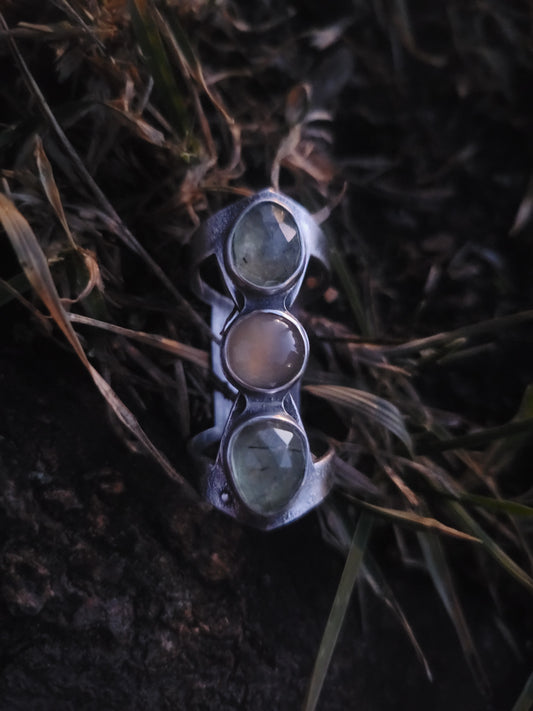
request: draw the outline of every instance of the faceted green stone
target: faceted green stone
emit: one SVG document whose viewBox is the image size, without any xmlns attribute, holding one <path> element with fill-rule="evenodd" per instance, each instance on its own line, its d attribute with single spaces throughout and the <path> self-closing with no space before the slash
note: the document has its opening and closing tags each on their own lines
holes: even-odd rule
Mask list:
<svg viewBox="0 0 533 711">
<path fill-rule="evenodd" d="M 233 232 L 231 244 L 231 256 L 235 270 L 241 278 L 259 288 L 275 287 L 284 283 L 297 271 L 301 259 L 302 249 L 300 234 L 295 221 L 287 210 L 273 202 L 261 202 L 251 208 L 238 222 Z"/>
<path fill-rule="evenodd" d="M 307 447 L 304 439 L 297 429 L 286 422 L 274 419 L 260 419 L 246 424 L 231 440 L 229 450 L 230 464 L 234 482 L 241 499 L 251 509 L 259 514 L 268 515 L 278 512 L 286 507 L 299 489 L 305 475 Z"/>
<path fill-rule="evenodd" d="M 254 389 L 271 390 L 284 387 L 301 373 L 305 364 L 306 350 L 304 339 L 300 331 L 293 322 L 274 312 L 254 311 L 235 321 L 227 334 L 224 351 L 224 357 L 231 375 L 243 386 Z"/>
</svg>

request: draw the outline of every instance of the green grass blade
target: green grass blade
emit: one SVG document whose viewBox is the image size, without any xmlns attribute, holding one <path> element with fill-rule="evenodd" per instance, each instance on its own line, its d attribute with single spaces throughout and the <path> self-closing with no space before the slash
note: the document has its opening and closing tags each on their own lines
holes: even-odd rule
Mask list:
<svg viewBox="0 0 533 711">
<path fill-rule="evenodd" d="M 377 516 L 398 524 L 418 529 L 427 530 L 446 535 L 459 539 L 465 540 L 471 543 L 481 543 L 479 539 L 462 531 L 446 525 L 434 518 L 420 515 L 410 511 L 398 510 L 384 507 L 368 503 L 351 496 L 347 497 L 361 508 Z"/>
<path fill-rule="evenodd" d="M 373 519 L 370 515 L 363 513 L 359 519 L 339 584 L 321 642 L 310 681 L 303 707 L 303 711 L 315 711 L 320 694 L 348 607 L 356 579 L 360 569 L 372 529 Z"/>
<path fill-rule="evenodd" d="M 416 450 L 421 454 L 427 454 L 451 450 L 481 447 L 492 443 L 496 440 L 505 438 L 513 435 L 525 433 L 533 433 L 533 417 L 518 421 L 512 421 L 503 425 L 489 428 L 468 434 L 421 445 Z"/>
<path fill-rule="evenodd" d="M 376 421 L 400 439 L 405 445 L 410 453 L 413 454 L 413 446 L 411 438 L 406 428 L 403 416 L 395 405 L 388 401 L 371 393 L 344 386 L 328 385 L 306 385 L 304 389 L 314 395 L 320 397 L 338 405 L 346 407 L 362 416 Z"/>
<path fill-rule="evenodd" d="M 499 564 L 506 571 L 520 583 L 533 595 L 533 579 L 514 561 L 505 552 L 465 510 L 463 506 L 456 502 L 449 502 L 448 507 L 451 512 L 454 516 L 461 524 L 463 528 L 482 541 L 486 549 L 490 554 Z"/>
<path fill-rule="evenodd" d="M 512 500 L 502 499 L 486 496 L 470 494 L 458 494 L 454 496 L 450 495 L 449 498 L 453 498 L 459 502 L 476 506 L 480 508 L 498 513 L 504 513 L 510 516 L 520 518 L 528 518 L 533 516 L 533 507 L 528 506 Z"/>
<path fill-rule="evenodd" d="M 435 588 L 455 628 L 465 658 L 475 678 L 482 688 L 486 688 L 487 684 L 484 672 L 479 659 L 460 601 L 456 592 L 451 573 L 441 541 L 432 533 L 419 533 L 418 538 L 427 568 Z"/>
<path fill-rule="evenodd" d="M 178 134 L 183 135 L 189 130 L 186 106 L 174 76 L 174 71 L 169 59 L 162 39 L 154 19 L 152 15 L 153 11 L 150 0 L 131 0 L 130 4 L 133 27 L 153 80 L 159 100 L 166 109 L 169 119 L 174 126 Z"/>
<path fill-rule="evenodd" d="M 228 113 L 223 105 L 214 94 L 204 76 L 202 64 L 189 40 L 187 35 L 178 18 L 177 13 L 173 13 L 169 16 L 168 20 L 159 14 L 161 30 L 165 38 L 176 52 L 179 58 L 182 71 L 193 78 L 201 87 L 213 104 L 229 124 L 233 124 L 234 120 Z"/>
<path fill-rule="evenodd" d="M 372 335 L 370 327 L 368 323 L 367 312 L 363 304 L 353 276 L 349 271 L 346 265 L 346 258 L 336 248 L 330 249 L 330 259 L 333 270 L 337 273 L 360 332 L 363 337 L 369 337 Z"/>
<path fill-rule="evenodd" d="M 531 674 L 526 683 L 518 699 L 512 709 L 512 711 L 530 711 L 533 707 L 533 674 Z"/>
</svg>

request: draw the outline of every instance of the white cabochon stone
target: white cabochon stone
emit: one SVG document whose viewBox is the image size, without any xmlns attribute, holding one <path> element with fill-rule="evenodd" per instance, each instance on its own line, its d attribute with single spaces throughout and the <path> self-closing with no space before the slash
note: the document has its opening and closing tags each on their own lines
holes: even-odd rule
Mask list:
<svg viewBox="0 0 533 711">
<path fill-rule="evenodd" d="M 300 374 L 305 363 L 306 349 L 302 334 L 293 322 L 276 313 L 257 311 L 248 314 L 234 322 L 226 336 L 225 353 L 226 363 L 230 372 L 240 385 L 253 389 L 273 390 L 283 387 Z"/>
</svg>

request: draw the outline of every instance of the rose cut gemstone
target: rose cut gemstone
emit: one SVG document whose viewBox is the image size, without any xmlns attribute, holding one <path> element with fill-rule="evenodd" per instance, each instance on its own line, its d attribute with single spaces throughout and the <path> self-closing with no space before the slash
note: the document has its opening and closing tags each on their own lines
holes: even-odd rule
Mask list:
<svg viewBox="0 0 533 711">
<path fill-rule="evenodd" d="M 249 422 L 233 436 L 229 446 L 229 459 L 233 480 L 239 496 L 248 507 L 257 513 L 264 515 L 269 515 L 280 511 L 286 507 L 299 489 L 305 474 L 307 455 L 307 449 L 305 439 L 295 427 L 285 421 L 269 418 Z"/>
<path fill-rule="evenodd" d="M 240 385 L 253 390 L 275 390 L 285 386 L 298 377 L 304 368 L 307 352 L 304 332 L 293 322 L 276 312 L 254 311 L 239 319 L 233 324 L 227 334 L 224 349 L 224 356 L 229 375 Z"/>
<path fill-rule="evenodd" d="M 272 288 L 283 284 L 297 271 L 301 261 L 302 247 L 299 231 L 294 219 L 286 209 L 273 202 L 261 202 L 249 209 L 236 224 L 231 241 L 231 257 L 235 271 L 246 282 L 258 288 Z"/>
</svg>

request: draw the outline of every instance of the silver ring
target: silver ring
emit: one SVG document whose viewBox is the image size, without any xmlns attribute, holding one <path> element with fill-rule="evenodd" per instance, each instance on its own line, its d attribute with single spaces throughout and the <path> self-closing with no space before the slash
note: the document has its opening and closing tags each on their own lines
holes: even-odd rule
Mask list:
<svg viewBox="0 0 533 711">
<path fill-rule="evenodd" d="M 309 342 L 304 329 L 292 311 L 311 259 L 323 270 L 328 270 L 325 236 L 308 211 L 288 197 L 267 189 L 222 210 L 206 221 L 193 235 L 193 288 L 200 298 L 211 305 L 211 326 L 214 337 L 211 350 L 212 372 L 228 384 L 226 395 L 216 390 L 214 396 L 214 426 L 192 439 L 192 451 L 202 464 L 202 484 L 206 499 L 217 508 L 245 523 L 267 530 L 287 524 L 317 506 L 331 490 L 333 451 L 328 447 L 319 455 L 313 454 L 299 413 L 300 383 L 309 355 Z"/>
</svg>

